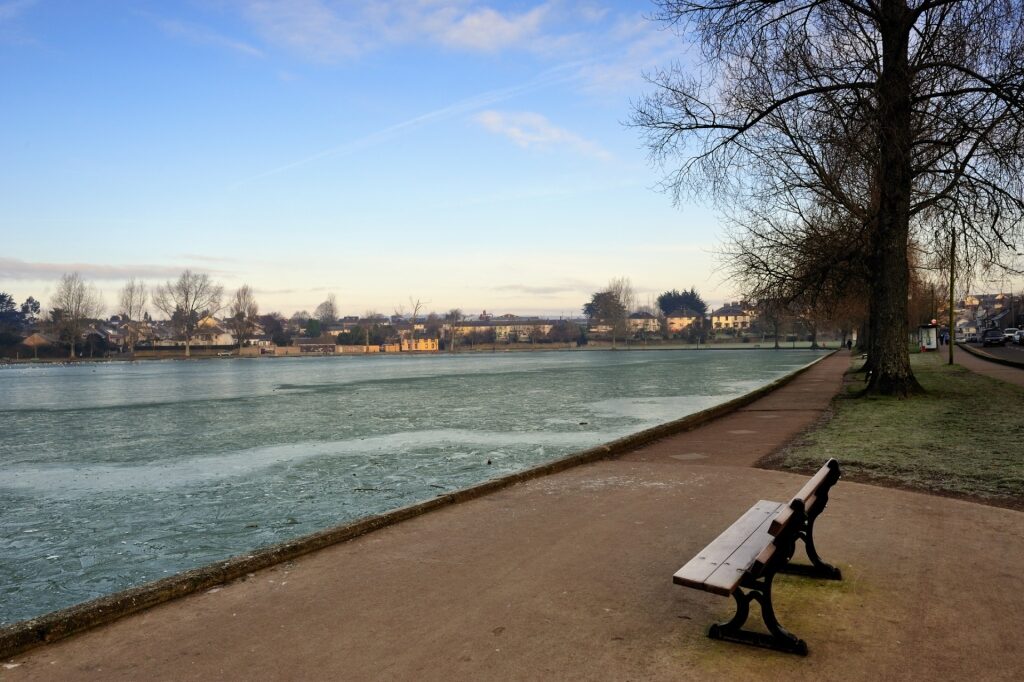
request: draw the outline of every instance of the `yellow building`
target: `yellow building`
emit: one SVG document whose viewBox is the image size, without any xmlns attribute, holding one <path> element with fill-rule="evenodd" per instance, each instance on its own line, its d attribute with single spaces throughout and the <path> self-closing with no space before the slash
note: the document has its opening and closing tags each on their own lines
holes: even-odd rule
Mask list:
<svg viewBox="0 0 1024 682">
<path fill-rule="evenodd" d="M 753 314 L 740 303 L 733 302 L 713 311 L 711 316 L 712 326 L 715 330 L 722 329 L 731 329 L 742 330 L 749 329 L 753 320 Z"/>
<path fill-rule="evenodd" d="M 648 333 L 653 332 L 657 333 L 660 329 L 660 322 L 657 317 L 650 313 L 646 312 L 635 312 L 630 315 L 628 321 L 629 331 L 634 334 L 642 332 Z"/>
<path fill-rule="evenodd" d="M 403 338 L 401 341 L 401 351 L 406 352 L 435 352 L 439 350 L 438 340 L 435 338 L 421 338 L 411 340 Z"/>
<path fill-rule="evenodd" d="M 666 317 L 666 323 L 669 333 L 678 333 L 684 331 L 696 323 L 702 320 L 704 317 L 695 311 L 688 309 L 683 309 L 674 312 Z"/>
</svg>

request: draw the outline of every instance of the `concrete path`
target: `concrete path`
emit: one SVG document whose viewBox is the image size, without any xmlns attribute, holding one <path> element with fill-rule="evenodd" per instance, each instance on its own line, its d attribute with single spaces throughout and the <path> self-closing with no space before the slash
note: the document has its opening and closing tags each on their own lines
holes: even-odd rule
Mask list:
<svg viewBox="0 0 1024 682">
<path fill-rule="evenodd" d="M 988 361 L 973 355 L 957 347 L 954 352 L 954 362 L 972 371 L 1017 385 L 1024 386 L 1024 369 Z"/>
<path fill-rule="evenodd" d="M 846 580 L 832 583 L 780 576 L 775 587 L 776 608 L 781 622 L 808 642 L 811 654 L 803 658 L 706 639 L 707 625 L 731 616 L 732 600 L 672 585 L 671 574 L 759 498 L 786 500 L 805 478 L 748 466 L 820 417 L 849 363 L 847 354 L 837 354 L 779 391 L 706 427 L 662 441 L 626 456 L 539 479 L 421 517 L 305 557 L 216 590 L 180 600 L 18 657 L 0 671 L 3 680 L 282 679 L 383 680 L 638 679 L 1018 679 L 1024 655 L 1024 513 L 840 481 L 816 531 L 821 554 L 842 568 Z"/>
</svg>

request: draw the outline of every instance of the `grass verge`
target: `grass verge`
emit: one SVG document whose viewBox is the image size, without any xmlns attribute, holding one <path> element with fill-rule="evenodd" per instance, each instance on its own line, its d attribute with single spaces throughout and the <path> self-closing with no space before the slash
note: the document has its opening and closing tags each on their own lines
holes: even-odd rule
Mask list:
<svg viewBox="0 0 1024 682">
<path fill-rule="evenodd" d="M 843 392 L 833 402 L 830 417 L 783 449 L 760 462 L 764 467 L 813 473 L 827 457 L 836 457 L 841 463 L 845 478 L 973 500 L 989 504 L 1024 510 L 1024 389 L 978 374 L 957 365 L 947 366 L 937 353 L 911 355 L 914 374 L 928 393 L 908 400 L 880 397 L 850 398 L 863 387 L 862 375 L 848 372 Z"/>
</svg>

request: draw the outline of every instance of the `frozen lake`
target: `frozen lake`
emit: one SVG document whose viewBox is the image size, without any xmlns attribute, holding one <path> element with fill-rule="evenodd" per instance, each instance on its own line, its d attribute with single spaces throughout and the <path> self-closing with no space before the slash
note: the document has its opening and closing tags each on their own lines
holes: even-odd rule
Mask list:
<svg viewBox="0 0 1024 682">
<path fill-rule="evenodd" d="M 409 357 L 387 356 L 0 367 L 0 624 L 8 624 L 296 536 L 428 498 L 556 458 L 717 404 L 753 389 L 814 360 L 820 354 L 809 351 L 719 351 L 569 352 Z"/>
</svg>

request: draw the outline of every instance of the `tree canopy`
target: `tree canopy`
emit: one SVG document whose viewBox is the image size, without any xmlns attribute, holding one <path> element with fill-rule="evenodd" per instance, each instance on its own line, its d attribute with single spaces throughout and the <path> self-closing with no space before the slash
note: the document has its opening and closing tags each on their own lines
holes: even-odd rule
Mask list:
<svg viewBox="0 0 1024 682">
<path fill-rule="evenodd" d="M 663 315 L 668 316 L 681 311 L 688 310 L 703 316 L 707 311 L 707 304 L 692 285 L 689 290 L 678 291 L 674 289 L 663 293 L 657 297 L 656 302 Z"/>
<path fill-rule="evenodd" d="M 185 340 L 186 358 L 191 355 L 191 339 L 196 330 L 202 315 L 216 315 L 222 307 L 223 286 L 215 283 L 206 273 L 196 273 L 186 269 L 177 280 L 169 281 L 156 287 L 153 296 L 153 304 L 171 318 L 172 325 Z"/>
<path fill-rule="evenodd" d="M 657 17 L 703 50 L 701 66 L 672 65 L 649 76 L 655 91 L 638 102 L 632 121 L 643 131 L 653 159 L 665 168 L 664 188 L 678 201 L 687 193 L 712 197 L 727 205 L 755 267 L 783 274 L 787 258 L 801 261 L 792 282 L 836 287 L 829 264 L 862 277 L 869 305 L 868 354 L 873 371 L 868 391 L 903 396 L 918 390 L 907 356 L 907 299 L 910 281 L 910 248 L 927 244 L 946 227 L 994 259 L 1014 250 L 1024 219 L 1024 186 L 1019 171 L 1024 159 L 1024 10 L 1017 0 L 826 0 L 808 3 L 795 0 L 661 0 Z"/>
<path fill-rule="evenodd" d="M 71 358 L 75 357 L 75 347 L 85 329 L 88 320 L 97 318 L 103 312 L 103 302 L 97 289 L 84 281 L 77 272 L 62 275 L 51 301 L 51 314 L 63 340 L 68 343 Z"/>
</svg>

